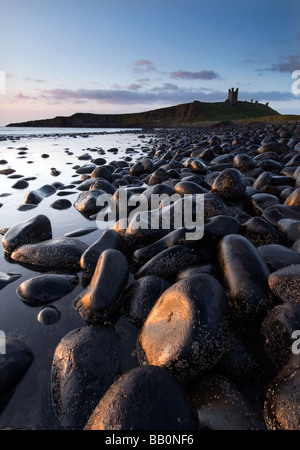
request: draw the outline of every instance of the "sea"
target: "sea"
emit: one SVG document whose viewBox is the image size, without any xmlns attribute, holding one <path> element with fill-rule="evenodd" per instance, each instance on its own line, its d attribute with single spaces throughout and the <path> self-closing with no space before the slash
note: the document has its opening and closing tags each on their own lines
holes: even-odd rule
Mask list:
<svg viewBox="0 0 300 450">
<path fill-rule="evenodd" d="M 20 212 L 19 207 L 24 204 L 24 196 L 29 191 L 38 189 L 44 185 L 59 182 L 70 187 L 67 198 L 73 203 L 80 193 L 71 182 L 80 180 L 81 175 L 76 173 L 76 168 L 92 161 L 77 159 L 83 155 L 89 155 L 93 159 L 101 156 L 108 162 L 131 156 L 132 161 L 146 152 L 155 138 L 151 133 L 146 134 L 140 129 L 120 129 L 12 128 L 1 127 L 0 132 L 0 170 L 13 169 L 10 175 L 0 174 L 0 229 L 25 221 L 39 214 L 45 214 L 51 221 L 53 238 L 62 237 L 67 233 L 84 228 L 89 228 L 95 230 L 77 238 L 90 245 L 101 236 L 104 230 L 98 229 L 95 220 L 87 219 L 73 207 L 65 210 L 57 210 L 50 207 L 51 203 L 60 197 L 55 194 L 45 198 L 33 209 Z M 60 319 L 55 323 L 46 325 L 39 322 L 38 315 L 43 307 L 29 305 L 18 296 L 16 291 L 20 283 L 40 274 L 32 269 L 16 263 L 0 249 L 0 278 L 10 274 L 16 274 L 20 277 L 0 290 L 0 330 L 5 336 L 20 340 L 30 348 L 33 355 L 33 361 L 4 406 L 0 407 L 0 429 L 15 429 L 54 430 L 62 428 L 53 407 L 51 385 L 51 370 L 54 352 L 61 339 L 69 332 L 86 324 L 74 307 L 74 300 L 84 287 L 79 273 L 79 283 L 71 293 L 53 303 L 60 313 Z M 121 337 L 121 371 L 125 372 L 138 365 L 135 347 L 138 330 L 123 316 L 115 325 Z M 17 181 L 24 178 L 29 180 L 29 186 L 24 189 L 17 189 L 13 187 Z M 61 173 L 57 176 L 52 175 L 54 168 Z"/>
</svg>

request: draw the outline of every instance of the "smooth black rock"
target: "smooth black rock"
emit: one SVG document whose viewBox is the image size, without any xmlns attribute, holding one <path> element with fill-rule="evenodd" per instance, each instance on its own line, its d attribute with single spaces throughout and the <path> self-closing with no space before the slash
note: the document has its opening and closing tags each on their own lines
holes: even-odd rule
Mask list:
<svg viewBox="0 0 300 450">
<path fill-rule="evenodd" d="M 258 190 L 262 189 L 265 186 L 271 185 L 272 181 L 272 175 L 269 171 L 265 171 L 259 175 L 253 184 L 252 187 Z"/>
<path fill-rule="evenodd" d="M 204 188 L 197 184 L 192 181 L 185 181 L 181 180 L 181 181 L 176 184 L 175 183 L 174 190 L 182 196 L 190 194 L 203 194 L 207 192 L 207 189 Z"/>
<path fill-rule="evenodd" d="M 278 231 L 272 225 L 262 218 L 258 216 L 251 218 L 242 224 L 240 231 L 240 233 L 244 236 L 256 246 L 268 244 L 275 244 L 280 241 L 280 237 Z"/>
<path fill-rule="evenodd" d="M 219 250 L 219 265 L 224 277 L 224 281 L 228 294 L 229 307 L 232 317 L 239 321 L 252 323 L 256 322 L 264 316 L 270 308 L 272 304 L 268 287 L 268 278 L 270 274 L 269 270 L 265 262 L 253 244 L 243 236 L 234 234 L 225 237 L 221 240 Z"/>
<path fill-rule="evenodd" d="M 40 242 L 36 244 L 26 244 L 19 247 L 11 253 L 11 258 L 14 260 L 22 264 L 41 267 L 45 270 L 63 270 L 72 272 L 76 272 L 80 271 L 80 260 L 82 253 L 87 249 L 88 245 L 77 239 L 64 237 L 66 238 L 57 238 Z"/>
<path fill-rule="evenodd" d="M 28 279 L 20 284 L 17 290 L 18 296 L 27 303 L 34 305 L 45 305 L 61 298 L 73 290 L 79 281 L 77 276 L 72 275 L 48 273 L 50 274 L 42 274 Z"/>
<path fill-rule="evenodd" d="M 2 242 L 3 247 L 5 252 L 11 253 L 17 248 L 24 244 L 41 242 L 52 238 L 52 230 L 51 223 L 47 216 L 43 215 L 38 215 L 26 221 L 18 223 L 10 227 L 3 237 Z"/>
<path fill-rule="evenodd" d="M 158 184 L 153 186 L 149 186 L 147 189 L 142 192 L 142 195 L 146 197 L 147 198 L 149 207 L 151 206 L 151 196 L 161 196 L 161 198 L 169 196 L 171 197 L 172 195 L 176 193 L 175 189 L 172 187 L 168 185 L 164 184 Z"/>
<path fill-rule="evenodd" d="M 99 189 L 108 193 L 112 195 L 116 192 L 117 188 L 107 181 L 103 179 L 93 179 L 92 178 L 93 182 L 89 187 L 89 190 Z"/>
<path fill-rule="evenodd" d="M 60 317 L 60 312 L 55 306 L 49 305 L 51 306 L 46 306 L 42 308 L 37 317 L 37 320 L 43 325 L 51 325 L 59 321 Z"/>
<path fill-rule="evenodd" d="M 152 244 L 143 247 L 134 251 L 133 255 L 133 259 L 134 263 L 140 266 L 144 264 L 152 258 L 160 253 L 165 250 L 175 245 L 182 245 L 187 247 L 191 247 L 194 243 L 194 241 L 189 240 L 189 235 L 190 231 L 183 227 L 172 231 L 161 238 Z"/>
<path fill-rule="evenodd" d="M 74 202 L 73 205 L 81 214 L 88 217 L 94 214 L 96 214 L 103 209 L 103 206 L 99 205 L 98 202 L 98 197 L 103 194 L 105 194 L 105 191 L 98 189 L 93 189 L 95 190 L 90 190 L 82 192 L 77 198 Z"/>
<path fill-rule="evenodd" d="M 259 409 L 249 399 L 231 380 L 223 375 L 217 374 L 207 376 L 194 386 L 190 392 L 190 395 L 198 411 L 199 427 L 200 430 L 237 430 L 241 431 L 250 430 L 267 430 L 263 415 Z"/>
<path fill-rule="evenodd" d="M 134 324 L 140 327 L 145 320 L 157 300 L 168 287 L 170 287 L 170 283 L 160 277 L 154 276 L 146 276 L 134 281 L 127 289 L 124 295 L 127 304 L 125 314 Z"/>
<path fill-rule="evenodd" d="M 295 252 L 291 249 L 282 245 L 276 244 L 268 244 L 257 247 L 258 252 L 259 252 L 265 261 L 271 273 L 278 270 L 291 265 L 300 264 L 300 255 Z"/>
<path fill-rule="evenodd" d="M 229 168 L 222 171 L 215 179 L 211 188 L 211 191 L 226 200 L 233 201 L 243 198 L 246 188 L 245 181 L 243 176 L 239 170 L 233 168 Z"/>
<path fill-rule="evenodd" d="M 93 158 L 91 162 L 96 165 L 99 166 L 106 164 L 106 160 L 103 158 L 99 157 L 95 159 L 94 160 Z"/>
<path fill-rule="evenodd" d="M 19 180 L 11 186 L 13 187 L 11 188 L 16 189 L 24 189 L 28 187 L 29 185 L 29 183 L 25 180 Z"/>
<path fill-rule="evenodd" d="M 274 205 L 270 206 L 263 211 L 262 217 L 275 227 L 276 227 L 279 221 L 279 220 L 286 219 L 300 220 L 300 209 L 298 209 L 292 206 L 278 204 L 280 205 Z"/>
<path fill-rule="evenodd" d="M 209 194 L 204 194 L 204 218 L 207 219 L 215 216 L 222 215 L 228 215 L 229 211 L 227 206 L 219 196 L 211 193 L 207 193 Z"/>
<path fill-rule="evenodd" d="M 21 380 L 31 364 L 33 359 L 33 353 L 27 344 L 15 338 L 6 335 L 4 340 L 0 335 L 1 342 L 0 361 L 0 404 L 6 401 Z"/>
<path fill-rule="evenodd" d="M 92 278 L 100 256 L 102 252 L 108 249 L 114 249 L 119 251 L 124 252 L 124 243 L 122 238 L 115 230 L 109 229 L 104 231 L 98 239 L 94 243 L 90 245 L 82 255 L 80 261 L 80 265 L 83 272 L 84 276 L 88 279 Z"/>
<path fill-rule="evenodd" d="M 287 219 L 283 219 L 278 221 L 278 230 L 285 235 L 288 240 L 292 242 L 296 242 L 300 237 L 300 220 Z"/>
<path fill-rule="evenodd" d="M 277 375 L 277 368 L 270 359 L 264 348 L 259 330 L 255 327 L 247 327 L 243 324 L 241 329 L 234 328 L 230 330 L 228 348 L 223 354 L 215 369 L 218 372 L 237 381 L 240 386 L 255 385 L 261 386 Z"/>
<path fill-rule="evenodd" d="M 177 275 L 178 271 L 189 265 L 199 263 L 199 257 L 196 253 L 194 253 L 186 247 L 182 245 L 175 245 L 171 247 L 164 250 L 153 257 L 142 266 L 139 269 L 133 276 L 137 279 L 148 275 L 159 276 L 170 282 L 173 282 Z"/>
<path fill-rule="evenodd" d="M 74 307 L 87 322 L 100 323 L 110 320 L 122 302 L 122 295 L 125 290 L 129 274 L 129 266 L 126 257 L 120 251 L 113 249 L 103 250 L 100 256 L 91 281 L 87 288 L 75 299 Z"/>
<path fill-rule="evenodd" d="M 276 196 L 269 194 L 263 193 L 259 193 L 253 195 L 248 199 L 247 204 L 254 215 L 260 216 L 264 211 L 264 210 L 270 206 L 275 205 L 280 203 L 278 198 Z"/>
<path fill-rule="evenodd" d="M 300 356 L 299 355 L 292 355 L 289 361 L 281 370 L 269 389 L 266 395 L 266 399 L 264 405 L 264 410 L 265 420 L 269 429 L 272 430 L 286 430 L 290 431 L 295 430 L 299 430 L 299 425 L 300 415 L 299 411 L 300 395 L 300 391 L 299 387 L 300 383 Z"/>
<path fill-rule="evenodd" d="M 64 210 L 69 208 L 72 207 L 72 204 L 70 200 L 66 199 L 59 199 L 50 204 L 50 207 L 54 209 L 60 210 Z"/>
<path fill-rule="evenodd" d="M 115 329 L 111 326 L 105 325 L 101 326 L 87 326 L 71 331 L 61 340 L 56 349 L 53 360 L 51 377 L 52 383 L 53 402 L 56 413 L 62 424 L 66 429 L 82 429 L 86 424 L 95 407 L 119 374 L 120 352 L 120 339 Z"/>
<path fill-rule="evenodd" d="M 92 156 L 90 154 L 86 153 L 84 154 L 79 156 L 78 159 L 79 160 L 91 160 L 92 158 Z"/>
<path fill-rule="evenodd" d="M 80 228 L 70 232 L 64 234 L 66 235 L 63 236 L 68 237 L 78 237 L 94 232 L 98 230 L 98 228 L 96 227 L 87 227 L 83 228 Z"/>
<path fill-rule="evenodd" d="M 139 176 L 144 173 L 152 173 L 154 169 L 154 165 L 151 159 L 146 157 L 139 159 L 130 169 L 130 174 L 134 176 Z"/>
<path fill-rule="evenodd" d="M 174 284 L 164 292 L 154 305 L 141 329 L 138 340 L 137 347 L 140 364 L 150 364 L 164 367 L 174 373 L 181 379 L 186 381 L 198 376 L 213 368 L 220 359 L 228 344 L 227 302 L 224 290 L 219 282 L 212 276 L 205 274 L 182 279 Z"/>
<path fill-rule="evenodd" d="M 276 298 L 282 302 L 291 302 L 300 303 L 300 298 L 299 294 L 300 288 L 300 264 L 295 265 L 291 265 L 278 270 L 274 272 L 269 276 L 268 281 L 269 286 L 272 292 Z"/>
<path fill-rule="evenodd" d="M 39 205 L 35 204 L 23 204 L 16 208 L 19 211 L 27 211 L 35 208 Z"/>
<path fill-rule="evenodd" d="M 85 427 L 86 430 L 125 430 L 129 431 L 136 430 L 196 430 L 198 426 L 197 412 L 186 391 L 174 376 L 161 367 L 149 366 L 135 368 L 124 374 L 110 387 L 93 412 Z"/>
<path fill-rule="evenodd" d="M 233 166 L 241 172 L 246 171 L 255 167 L 255 163 L 251 157 L 246 154 L 238 154 L 234 156 L 233 161 Z"/>
<path fill-rule="evenodd" d="M 261 325 L 261 336 L 262 336 L 265 349 L 270 358 L 277 367 L 280 368 L 287 363 L 291 355 L 292 347 L 294 340 L 292 337 L 294 330 L 300 330 L 300 303 L 290 303 L 286 302 L 282 304 L 275 306 L 267 315 Z"/>
<path fill-rule="evenodd" d="M 37 192 L 39 191 L 31 191 L 27 193 L 26 193 L 24 197 L 24 202 L 27 204 L 34 204 L 36 205 L 40 203 L 43 199 L 43 197 Z"/>
<path fill-rule="evenodd" d="M 299 187 L 292 192 L 285 201 L 284 204 L 290 206 L 292 206 L 296 208 L 300 208 L 300 187 Z"/>
<path fill-rule="evenodd" d="M 208 263 L 207 264 L 203 264 L 189 267 L 185 268 L 180 271 L 179 272 L 176 278 L 176 282 L 181 280 L 185 278 L 197 275 L 202 274 L 202 273 L 210 275 L 214 275 L 214 270 L 212 265 Z"/>
<path fill-rule="evenodd" d="M 7 273 L 0 272 L 0 290 L 4 288 L 5 286 L 18 279 L 21 277 L 21 274 Z"/>
<path fill-rule="evenodd" d="M 169 177 L 168 173 L 163 167 L 156 169 L 151 175 L 149 179 L 148 185 L 150 186 L 154 185 L 159 184 L 168 179 Z"/>
<path fill-rule="evenodd" d="M 281 143 L 275 142 L 267 142 L 260 146 L 257 151 L 260 155 L 260 153 L 271 152 L 275 152 L 278 154 L 280 154 L 288 150 L 288 147 L 285 145 Z"/>
<path fill-rule="evenodd" d="M 91 174 L 91 178 L 103 178 L 109 182 L 113 181 L 112 180 L 112 175 L 111 171 L 107 165 L 103 166 L 98 166 L 93 170 Z"/>
<path fill-rule="evenodd" d="M 231 216 L 227 215 L 217 215 L 219 216 L 212 217 L 207 219 L 204 226 L 204 236 L 213 239 L 217 240 L 222 238 L 228 234 L 238 234 L 240 230 L 241 226 L 240 222 L 235 218 Z"/>
<path fill-rule="evenodd" d="M 30 191 L 24 195 L 24 202 L 26 203 L 35 204 L 39 204 L 44 198 L 52 195 L 56 192 L 56 188 L 52 185 L 46 184 L 36 190 Z"/>
</svg>

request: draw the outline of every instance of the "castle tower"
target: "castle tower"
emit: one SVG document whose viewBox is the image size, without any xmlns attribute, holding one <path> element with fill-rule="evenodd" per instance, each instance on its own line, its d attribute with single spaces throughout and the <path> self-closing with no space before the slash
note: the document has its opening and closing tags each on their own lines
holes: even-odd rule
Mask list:
<svg viewBox="0 0 300 450">
<path fill-rule="evenodd" d="M 228 90 L 228 102 L 233 106 L 237 105 L 238 101 L 238 89 L 237 87 L 235 91 L 234 88 Z"/>
</svg>

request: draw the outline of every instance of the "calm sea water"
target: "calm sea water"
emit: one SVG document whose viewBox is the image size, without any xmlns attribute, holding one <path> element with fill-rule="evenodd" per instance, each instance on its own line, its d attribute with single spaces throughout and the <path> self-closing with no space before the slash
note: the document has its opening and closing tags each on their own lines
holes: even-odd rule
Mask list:
<svg viewBox="0 0 300 450">
<path fill-rule="evenodd" d="M 11 226 L 16 223 L 24 221 L 39 214 L 46 214 L 52 223 L 53 237 L 62 237 L 65 233 L 88 227 L 96 227 L 96 222 L 88 220 L 73 207 L 62 211 L 51 208 L 50 204 L 59 197 L 55 194 L 46 198 L 34 209 L 27 211 L 18 211 L 18 207 L 24 203 L 24 195 L 30 190 L 37 189 L 45 184 L 51 184 L 59 181 L 68 186 L 80 178 L 73 167 L 81 166 L 91 161 L 77 159 L 84 154 L 88 154 L 95 158 L 99 155 L 108 161 L 123 159 L 128 154 L 124 151 L 129 147 L 134 149 L 136 153 L 131 154 L 133 159 L 143 154 L 144 147 L 148 146 L 152 136 L 139 134 L 140 130 L 132 131 L 106 129 L 61 129 L 21 128 L 0 128 L 0 160 L 7 162 L 0 165 L 0 170 L 10 168 L 16 171 L 11 175 L 0 175 L 0 228 Z M 33 307 L 25 303 L 16 295 L 18 284 L 40 273 L 15 263 L 5 256 L 0 247 L 0 272 L 20 274 L 20 278 L 0 290 L 0 329 L 7 335 L 22 340 L 31 348 L 34 356 L 33 362 L 23 378 L 0 416 L 0 429 L 6 427 L 36 429 L 59 429 L 60 425 L 53 409 L 51 395 L 51 367 L 55 349 L 61 339 L 70 331 L 86 324 L 73 306 L 74 299 L 82 290 L 81 278 L 74 291 L 54 303 L 61 313 L 60 321 L 50 325 L 42 325 L 37 319 L 38 314 L 42 308 L 37 306 Z M 116 325 L 121 336 L 122 356 L 121 364 L 123 373 L 138 364 L 135 352 L 137 330 L 123 317 Z M 20 190 L 12 187 L 17 180 L 16 176 L 33 178 L 26 189 Z M 102 230 L 96 230 L 79 238 L 89 245 L 101 236 Z M 70 189 L 73 193 L 66 197 L 72 202 L 77 198 L 79 191 L 74 187 Z M 57 177 L 53 177 L 50 172 L 53 166 L 62 173 Z M 117 147 L 118 153 L 114 154 L 106 150 Z M 96 152 L 102 148 L 106 154 L 101 155 Z M 42 154 L 47 154 L 49 158 L 43 158 Z"/>
</svg>

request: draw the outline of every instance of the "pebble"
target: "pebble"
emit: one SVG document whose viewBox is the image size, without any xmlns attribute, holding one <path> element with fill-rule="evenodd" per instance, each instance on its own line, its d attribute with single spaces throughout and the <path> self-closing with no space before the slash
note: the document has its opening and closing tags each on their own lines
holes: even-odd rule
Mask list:
<svg viewBox="0 0 300 450">
<path fill-rule="evenodd" d="M 105 193 L 105 191 L 98 189 L 92 189 L 94 190 L 90 190 L 82 192 L 77 198 L 74 202 L 73 205 L 80 213 L 87 217 L 89 217 L 93 215 L 93 214 L 97 214 L 103 207 L 98 205 L 98 196 Z"/>
<path fill-rule="evenodd" d="M 13 260 L 25 265 L 40 267 L 46 270 L 68 270 L 72 272 L 80 271 L 80 259 L 82 254 L 88 246 L 83 242 L 77 239 L 63 237 L 65 238 L 56 238 L 37 243 L 38 244 L 26 244 L 19 247 L 12 252 L 11 257 Z"/>
<path fill-rule="evenodd" d="M 72 202 L 67 199 L 58 199 L 50 204 L 50 207 L 54 209 L 60 210 L 64 210 L 69 208 L 72 207 Z"/>
<path fill-rule="evenodd" d="M 98 323 L 102 323 L 110 319 L 119 307 L 122 300 L 121 294 L 124 293 L 129 275 L 129 267 L 127 259 L 120 251 L 113 249 L 109 249 L 102 252 L 98 260 L 96 268 L 91 281 L 87 288 L 77 296 L 74 302 L 74 307 L 87 322 Z"/>
<path fill-rule="evenodd" d="M 33 277 L 21 283 L 18 288 L 17 291 L 18 296 L 27 303 L 34 305 L 45 305 L 61 298 L 73 290 L 79 281 L 77 276 L 71 275 L 50 273 L 48 274 L 44 274 Z"/>
<path fill-rule="evenodd" d="M 136 367 L 118 378 L 107 391 L 94 410 L 85 427 L 85 430 L 185 430 L 197 429 L 198 425 L 197 412 L 186 391 L 172 374 L 160 367 L 152 366 Z"/>
<path fill-rule="evenodd" d="M 9 273 L 0 272 L 0 290 L 4 288 L 5 286 L 18 279 L 23 275 L 19 274 Z"/>
<path fill-rule="evenodd" d="M 267 430 L 263 415 L 256 405 L 238 388 L 233 381 L 223 375 L 217 374 L 213 374 L 206 377 L 193 387 L 190 393 L 194 403 L 197 408 L 200 430 L 228 430 L 242 431 Z"/>
<path fill-rule="evenodd" d="M 291 431 L 295 430 L 299 430 L 299 409 L 300 395 L 299 391 L 300 375 L 300 359 L 299 355 L 292 355 L 289 361 L 281 370 L 266 393 L 266 397 L 264 405 L 264 416 L 269 430 L 287 430 Z"/>
<path fill-rule="evenodd" d="M 140 328 L 150 312 L 155 303 L 162 294 L 171 285 L 161 277 L 149 275 L 140 278 L 132 283 L 126 290 L 124 296 L 124 301 L 125 305 L 123 307 L 124 315 L 130 319 L 136 326 Z"/>
<path fill-rule="evenodd" d="M 98 403 L 119 374 L 120 356 L 120 338 L 113 326 L 103 325 L 101 326 L 87 326 L 70 331 L 58 344 L 53 359 L 51 376 L 53 401 L 56 413 L 65 429 L 77 430 L 82 429 L 85 425 Z"/>
<path fill-rule="evenodd" d="M 284 302 L 284 303 L 276 306 L 268 313 L 261 325 L 261 334 L 266 352 L 277 368 L 280 369 L 288 362 L 291 355 L 291 351 L 294 340 L 292 337 L 294 331 L 300 329 L 300 304 L 292 302 Z"/>
<path fill-rule="evenodd" d="M 55 306 L 49 305 L 51 306 L 46 306 L 42 308 L 40 312 L 38 313 L 37 320 L 43 325 L 51 325 L 59 321 L 60 317 L 60 312 Z"/>
<path fill-rule="evenodd" d="M 287 266 L 293 265 L 300 264 L 300 255 L 295 252 L 291 249 L 282 245 L 276 244 L 268 244 L 257 247 L 258 251 L 263 258 L 267 265 L 271 273 L 272 272 L 281 269 Z"/>
<path fill-rule="evenodd" d="M 3 237 L 2 242 L 3 247 L 5 252 L 11 253 L 19 247 L 25 244 L 31 244 L 47 240 L 52 238 L 52 228 L 51 223 L 47 216 L 43 215 L 38 215 L 26 221 L 18 223 L 10 227 Z"/>
<path fill-rule="evenodd" d="M 123 239 L 116 231 L 111 229 L 106 229 L 101 235 L 95 242 L 88 247 L 82 255 L 80 261 L 80 265 L 83 273 L 86 279 L 90 280 L 92 277 L 96 268 L 99 258 L 104 251 L 110 249 L 114 249 L 120 251 L 124 253 L 125 249 Z"/>
<path fill-rule="evenodd" d="M 224 277 L 224 281 L 228 294 L 228 299 L 230 311 L 233 317 L 237 320 L 247 322 L 255 322 L 261 318 L 268 310 L 272 305 L 270 294 L 267 287 L 267 283 L 270 273 L 266 263 L 256 248 L 248 239 L 243 236 L 235 234 L 225 236 L 221 241 L 219 249 L 219 265 Z"/>
<path fill-rule="evenodd" d="M 177 282 L 168 288 L 160 297 L 151 310 L 140 331 L 137 346 L 140 365 L 149 364 L 164 367 L 186 382 L 213 368 L 220 359 L 228 343 L 227 303 L 225 292 L 216 278 L 206 274 L 199 275 L 186 278 Z"/>
<path fill-rule="evenodd" d="M 33 354 L 30 347 L 24 342 L 17 338 L 6 336 L 4 345 L 1 338 L 1 350 L 5 350 L 0 352 L 0 377 L 1 381 L 0 388 L 0 405 L 3 407 L 7 401 L 8 401 L 14 390 L 25 374 L 33 360 Z"/>
<path fill-rule="evenodd" d="M 212 192 L 219 195 L 222 199 L 231 200 L 235 201 L 243 197 L 246 189 L 244 177 L 239 170 L 233 168 L 229 168 L 223 170 L 215 179 L 211 188 Z"/>
<path fill-rule="evenodd" d="M 299 294 L 300 286 L 300 263 L 295 265 L 291 265 L 277 270 L 270 275 L 268 279 L 268 283 L 271 290 L 275 297 L 282 302 L 291 302 L 300 303 L 300 298 Z"/>
</svg>

